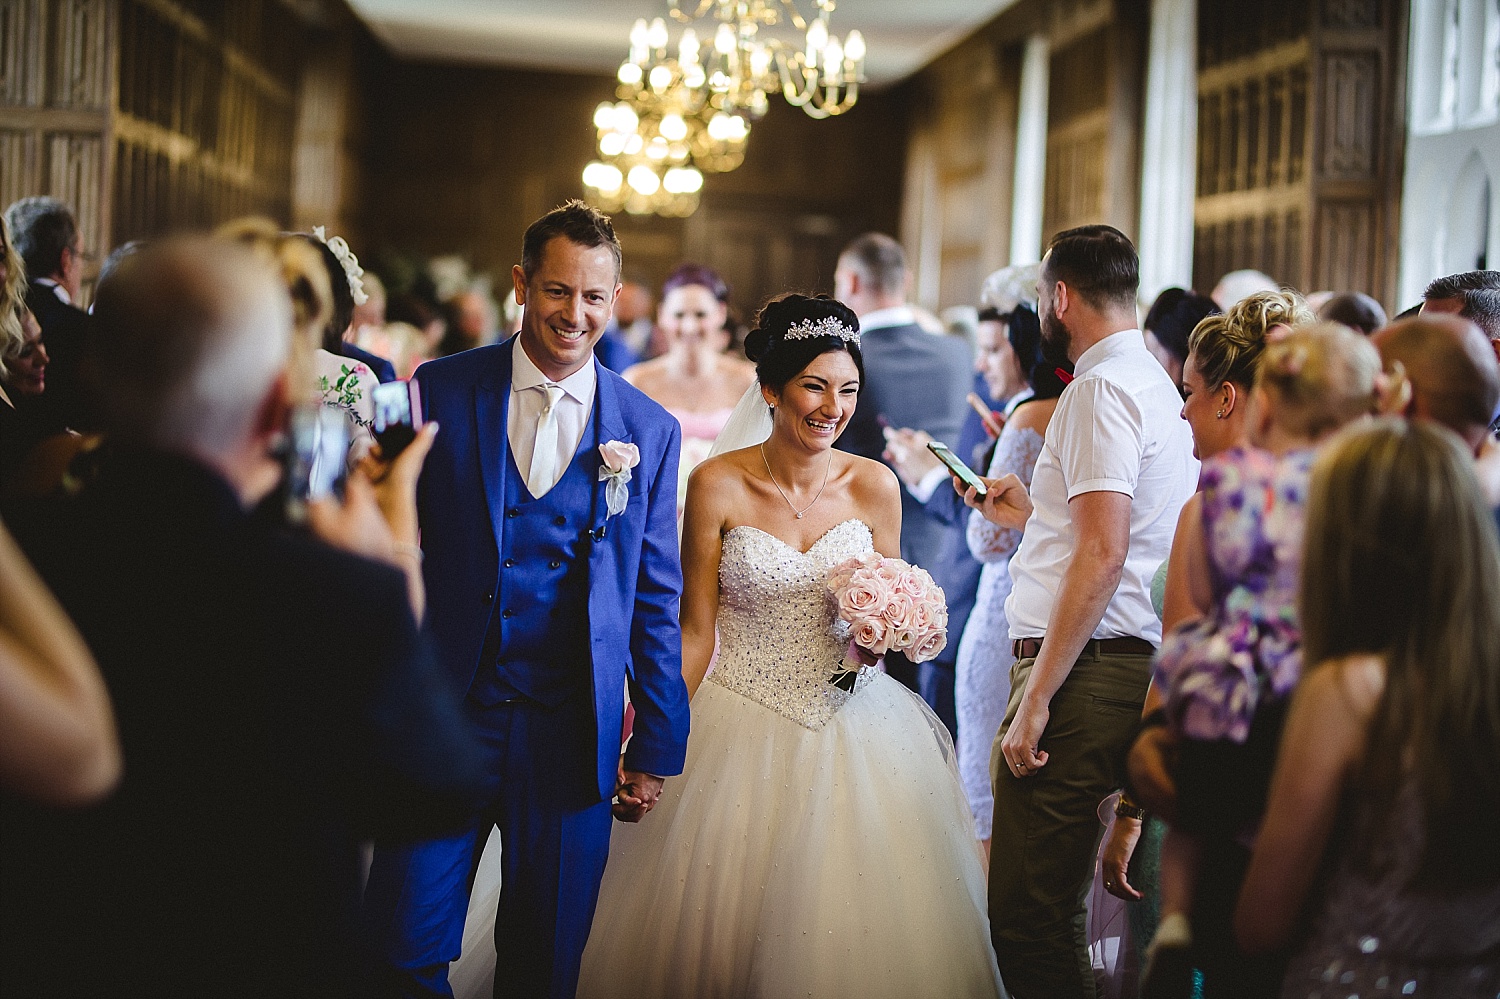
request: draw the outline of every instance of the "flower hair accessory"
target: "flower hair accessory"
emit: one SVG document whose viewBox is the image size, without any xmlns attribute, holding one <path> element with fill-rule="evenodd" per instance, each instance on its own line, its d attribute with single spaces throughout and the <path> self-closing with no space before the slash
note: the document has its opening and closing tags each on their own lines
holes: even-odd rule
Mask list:
<svg viewBox="0 0 1500 999">
<path fill-rule="evenodd" d="M 362 279 L 364 272 L 357 258 L 343 238 L 338 236 L 328 238 L 325 234 L 326 230 L 324 226 L 315 226 L 312 234 L 333 252 L 343 268 L 353 300 L 356 305 L 364 305 L 368 300 L 368 296 L 363 287 Z"/>
<path fill-rule="evenodd" d="M 628 484 L 631 480 L 631 470 L 639 463 L 640 455 L 637 445 L 613 440 L 599 446 L 602 462 L 598 475 L 599 481 L 607 481 L 605 494 L 607 511 L 606 518 L 623 512 L 628 502 Z"/>
<path fill-rule="evenodd" d="M 859 346 L 861 338 L 859 332 L 849 327 L 833 316 L 828 316 L 816 322 L 805 319 L 791 325 L 782 337 L 787 340 L 796 340 L 832 336 Z"/>
</svg>

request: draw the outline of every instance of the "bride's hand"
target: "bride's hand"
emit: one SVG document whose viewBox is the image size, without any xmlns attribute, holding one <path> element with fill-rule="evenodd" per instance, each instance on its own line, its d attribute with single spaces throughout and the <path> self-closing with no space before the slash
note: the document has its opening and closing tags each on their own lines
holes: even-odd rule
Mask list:
<svg viewBox="0 0 1500 999">
<path fill-rule="evenodd" d="M 612 813 L 615 819 L 628 822 L 639 822 L 658 802 L 664 786 L 664 778 L 641 772 L 624 770 L 623 759 L 617 774 L 616 800 L 612 807 Z"/>
</svg>

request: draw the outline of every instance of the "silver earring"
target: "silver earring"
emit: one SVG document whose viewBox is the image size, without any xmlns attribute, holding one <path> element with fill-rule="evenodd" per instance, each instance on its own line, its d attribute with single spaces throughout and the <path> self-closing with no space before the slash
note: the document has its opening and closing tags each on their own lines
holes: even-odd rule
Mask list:
<svg viewBox="0 0 1500 999">
<path fill-rule="evenodd" d="M 1217 411 L 1216 416 L 1217 419 L 1223 419 L 1225 416 L 1225 411 L 1221 409 L 1221 410 Z"/>
</svg>

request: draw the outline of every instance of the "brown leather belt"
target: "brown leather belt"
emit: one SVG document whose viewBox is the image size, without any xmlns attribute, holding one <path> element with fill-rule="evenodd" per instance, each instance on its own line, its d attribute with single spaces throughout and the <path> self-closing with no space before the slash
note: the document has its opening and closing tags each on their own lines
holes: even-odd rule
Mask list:
<svg viewBox="0 0 1500 999">
<path fill-rule="evenodd" d="M 1098 640 L 1089 640 L 1081 654 L 1154 655 L 1157 648 L 1144 639 L 1130 636 Z M 1039 638 L 1014 639 L 1012 644 L 1014 657 L 1018 660 L 1037 657 L 1045 639 Z"/>
</svg>

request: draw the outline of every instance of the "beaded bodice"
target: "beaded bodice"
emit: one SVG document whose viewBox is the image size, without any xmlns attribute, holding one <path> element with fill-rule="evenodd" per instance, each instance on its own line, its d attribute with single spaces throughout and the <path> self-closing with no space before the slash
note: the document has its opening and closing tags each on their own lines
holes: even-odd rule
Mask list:
<svg viewBox="0 0 1500 999">
<path fill-rule="evenodd" d="M 853 518 L 831 528 L 805 552 L 798 551 L 777 538 L 749 525 L 734 528 L 724 534 L 720 567 L 719 648 L 717 664 L 708 679 L 761 704 L 811 729 L 821 728 L 852 695 L 829 681 L 842 666 L 847 639 L 838 637 L 824 582 L 829 570 L 840 562 L 872 550 L 874 538 L 868 526 Z"/>
</svg>

